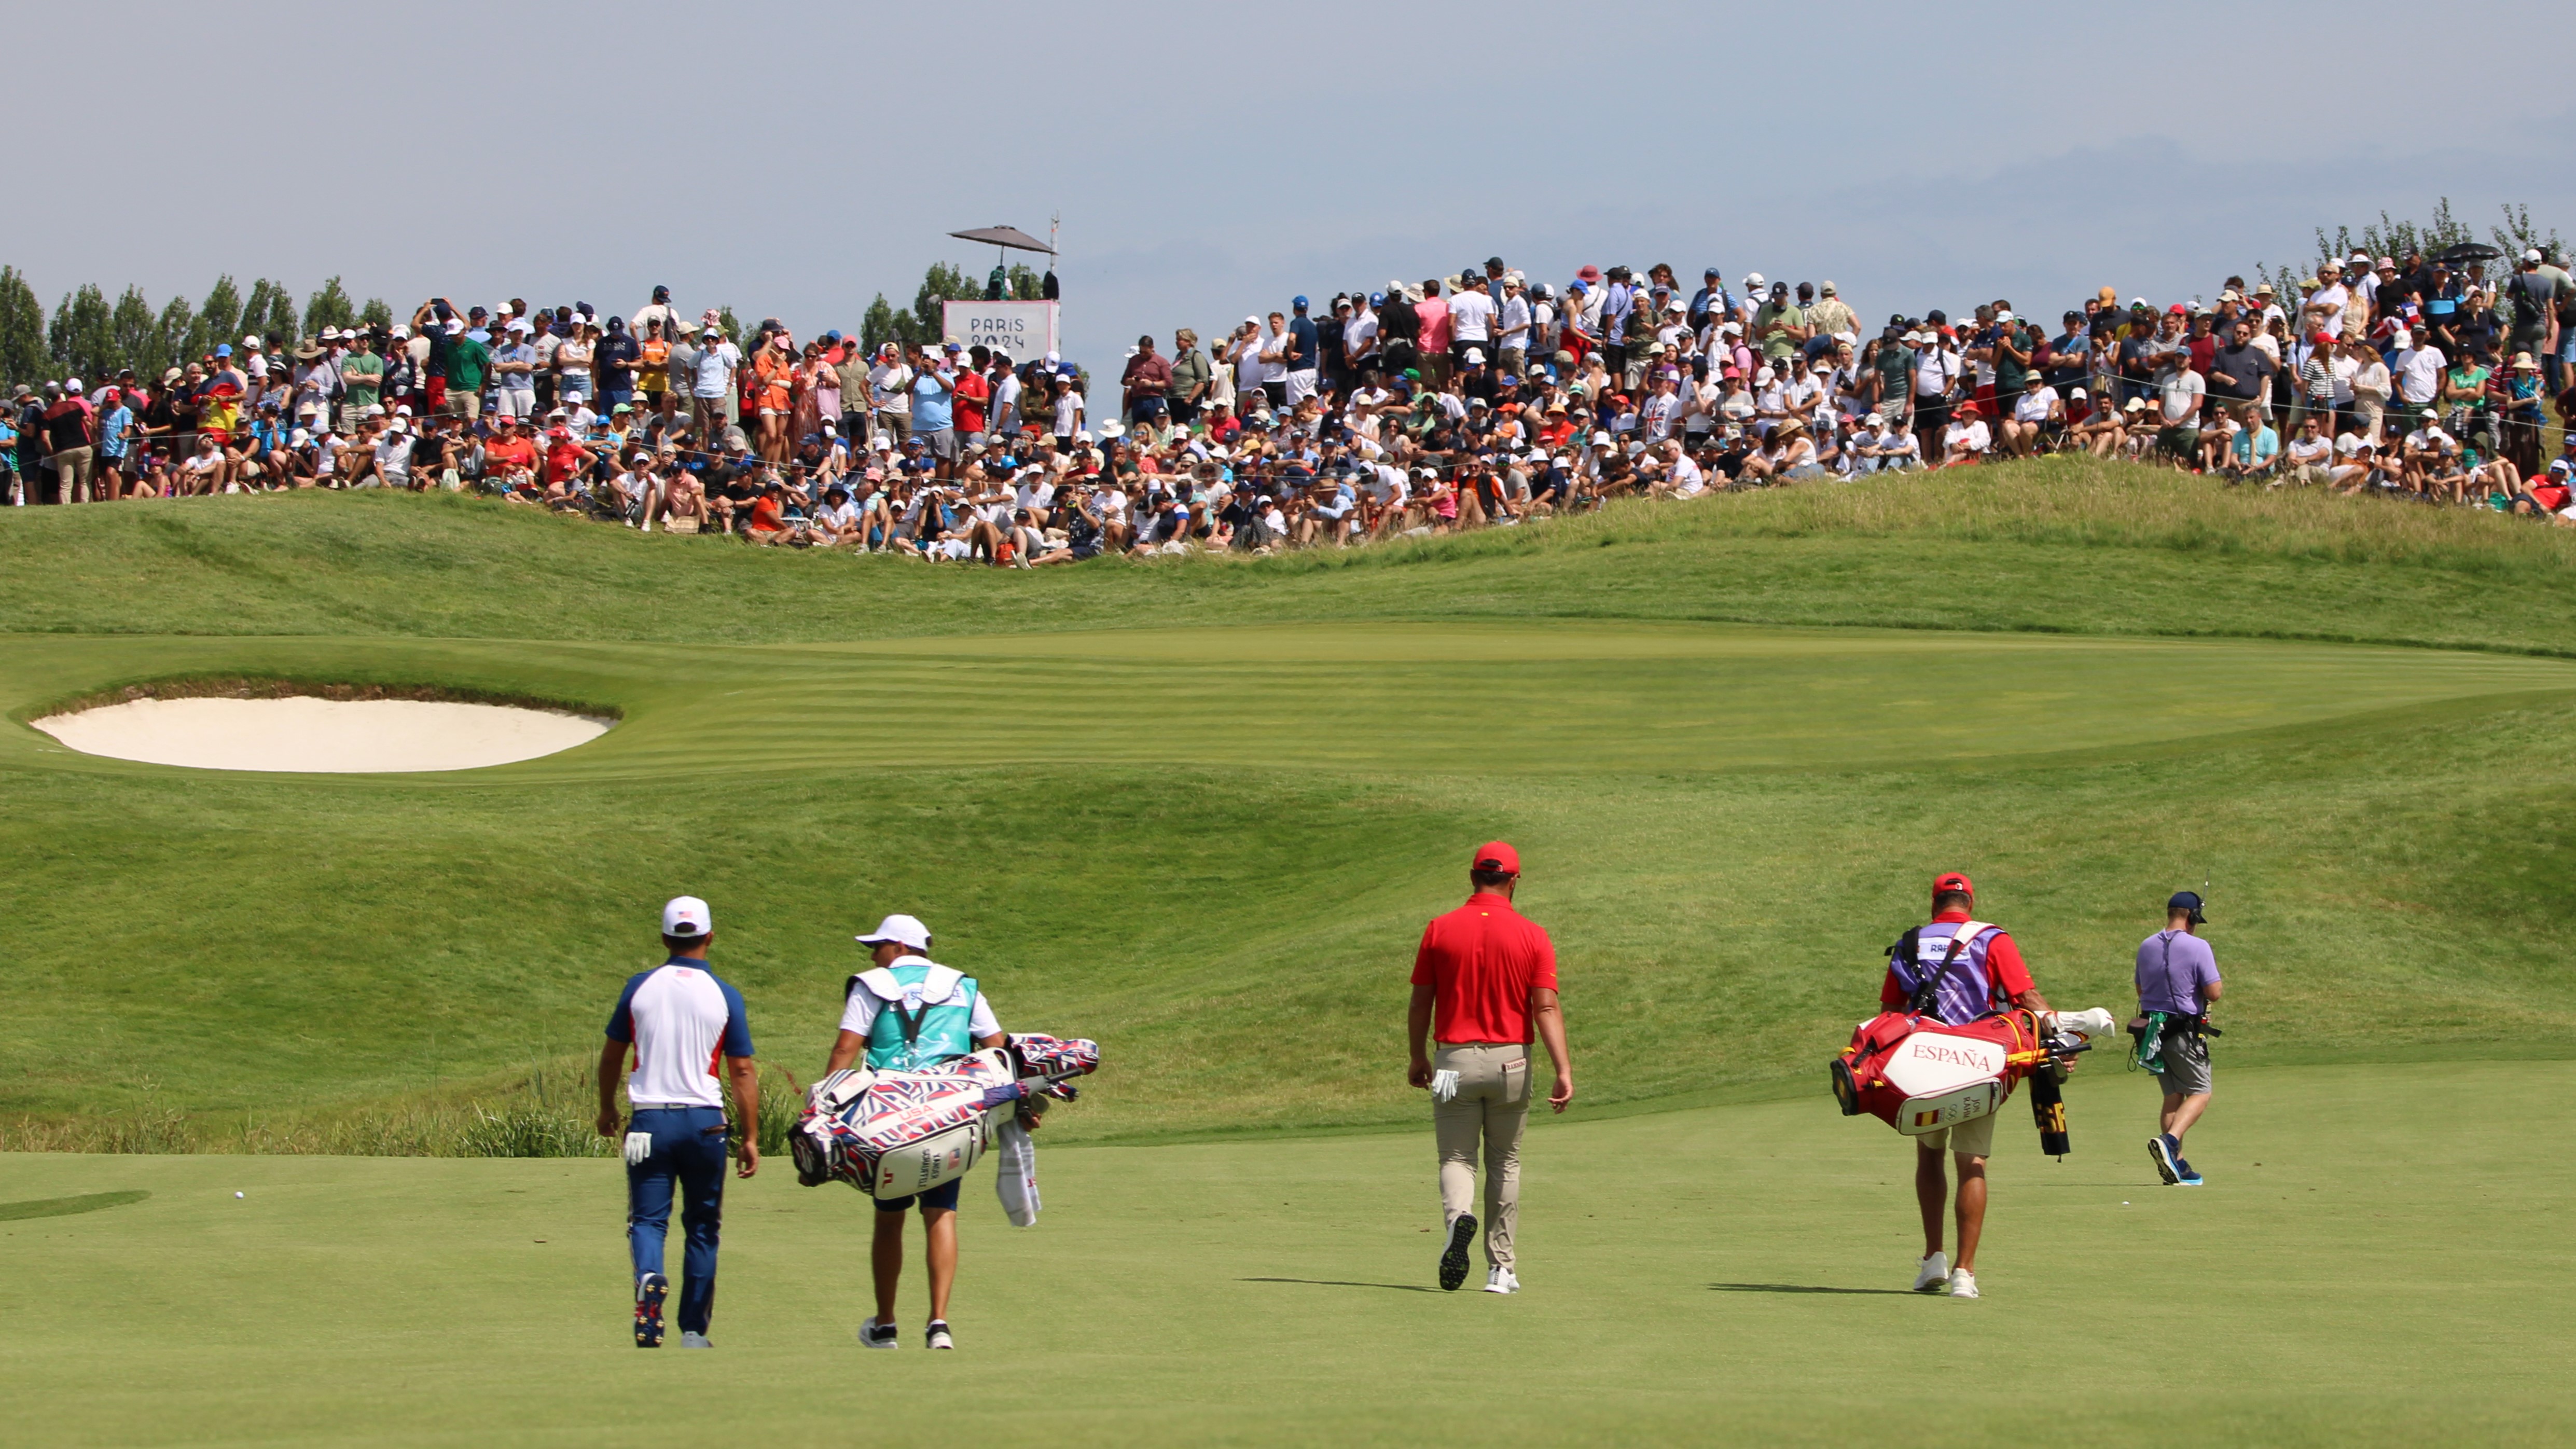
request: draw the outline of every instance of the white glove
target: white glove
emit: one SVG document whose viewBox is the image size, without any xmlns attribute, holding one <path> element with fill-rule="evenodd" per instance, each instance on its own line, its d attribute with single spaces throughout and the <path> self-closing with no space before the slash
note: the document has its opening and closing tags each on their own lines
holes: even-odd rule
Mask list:
<svg viewBox="0 0 2576 1449">
<path fill-rule="evenodd" d="M 630 1166 L 643 1164 L 652 1154 L 654 1145 L 652 1133 L 631 1131 L 624 1136 L 624 1160 Z"/>
<path fill-rule="evenodd" d="M 1430 1090 L 1435 1103 L 1448 1103 L 1456 1097 L 1459 1081 L 1459 1073 L 1453 1070 L 1438 1070 L 1433 1073 Z"/>
</svg>

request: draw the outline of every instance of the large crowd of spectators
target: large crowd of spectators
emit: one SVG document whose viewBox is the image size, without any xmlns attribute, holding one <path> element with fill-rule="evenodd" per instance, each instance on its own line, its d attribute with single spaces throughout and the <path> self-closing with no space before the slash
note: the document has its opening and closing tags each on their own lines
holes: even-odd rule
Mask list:
<svg viewBox="0 0 2576 1449">
<path fill-rule="evenodd" d="M 2576 281 L 2537 250 L 2489 264 L 2409 256 L 2327 258 L 2289 294 L 2231 276 L 2212 301 L 2157 304 L 2104 287 L 2050 325 L 2002 300 L 1869 324 L 1832 281 L 1813 283 L 1587 265 L 1561 285 L 1533 282 L 1501 260 L 1248 315 L 1222 335 L 1139 336 L 1111 383 L 1052 355 L 1022 359 L 956 343 L 867 347 L 835 330 L 805 339 L 772 318 L 735 335 L 719 313 L 683 314 L 663 288 L 630 316 L 599 317 L 592 307 L 423 303 L 406 323 L 286 340 L 252 336 L 164 374 L 23 386 L 0 421 L 10 503 L 82 503 L 308 489 L 472 490 L 641 529 L 738 535 L 752 542 L 1031 566 L 1104 555 L 1329 546 L 1529 522 L 1629 495 L 1670 499 L 2080 450 L 2267 486 L 2308 485 L 2576 520 L 2576 445 L 2544 446 L 2576 406 Z"/>
</svg>

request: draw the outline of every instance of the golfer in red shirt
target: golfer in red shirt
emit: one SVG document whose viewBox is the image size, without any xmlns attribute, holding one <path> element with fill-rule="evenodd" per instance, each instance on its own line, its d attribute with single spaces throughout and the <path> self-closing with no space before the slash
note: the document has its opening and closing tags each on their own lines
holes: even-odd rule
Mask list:
<svg viewBox="0 0 2576 1449">
<path fill-rule="evenodd" d="M 1514 847 L 1496 840 L 1478 848 L 1470 865 L 1473 893 L 1465 905 L 1428 923 L 1416 955 L 1407 1028 L 1410 1084 L 1432 1091 L 1446 1242 L 1437 1273 L 1441 1288 L 1454 1291 L 1464 1282 L 1478 1222 L 1469 1209 L 1473 1201 L 1480 1135 L 1486 1153 L 1486 1254 L 1489 1262 L 1488 1293 L 1517 1292 L 1513 1243 L 1518 1191 L 1518 1151 L 1530 1101 L 1529 1047 L 1535 1026 L 1556 1065 L 1550 1108 L 1561 1113 L 1574 1095 L 1552 944 L 1545 930 L 1517 913 L 1512 903 L 1521 867 Z M 1426 1055 L 1426 1037 L 1436 1043 L 1436 1055 Z"/>
</svg>

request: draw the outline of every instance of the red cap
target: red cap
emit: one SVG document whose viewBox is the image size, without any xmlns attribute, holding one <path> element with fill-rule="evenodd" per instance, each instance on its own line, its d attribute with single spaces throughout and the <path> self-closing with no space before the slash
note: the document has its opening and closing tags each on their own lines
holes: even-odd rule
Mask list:
<svg viewBox="0 0 2576 1449">
<path fill-rule="evenodd" d="M 1476 849 L 1471 868 L 1478 871 L 1495 871 L 1516 874 L 1521 870 L 1518 854 L 1510 844 L 1498 840 L 1489 842 Z"/>
<path fill-rule="evenodd" d="M 1971 879 L 1963 873 L 1953 872 L 1939 875 L 1933 884 L 1933 892 L 1935 896 L 1951 892 L 1961 892 L 1973 896 L 1974 888 Z"/>
</svg>

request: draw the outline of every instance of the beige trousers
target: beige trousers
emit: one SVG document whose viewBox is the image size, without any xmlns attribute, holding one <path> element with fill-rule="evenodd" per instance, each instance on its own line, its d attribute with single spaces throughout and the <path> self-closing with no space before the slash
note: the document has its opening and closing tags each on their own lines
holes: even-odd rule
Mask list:
<svg viewBox="0 0 2576 1449">
<path fill-rule="evenodd" d="M 1531 1100 L 1529 1051 L 1525 1045 L 1438 1045 L 1433 1060 L 1434 1071 L 1457 1071 L 1460 1081 L 1454 1099 L 1433 1106 L 1444 1228 L 1474 1206 L 1480 1138 L 1483 1144 L 1486 1174 L 1483 1223 L 1488 1264 L 1508 1268 L 1514 1264 L 1513 1238 L 1517 1212 L 1520 1144 Z"/>
</svg>

